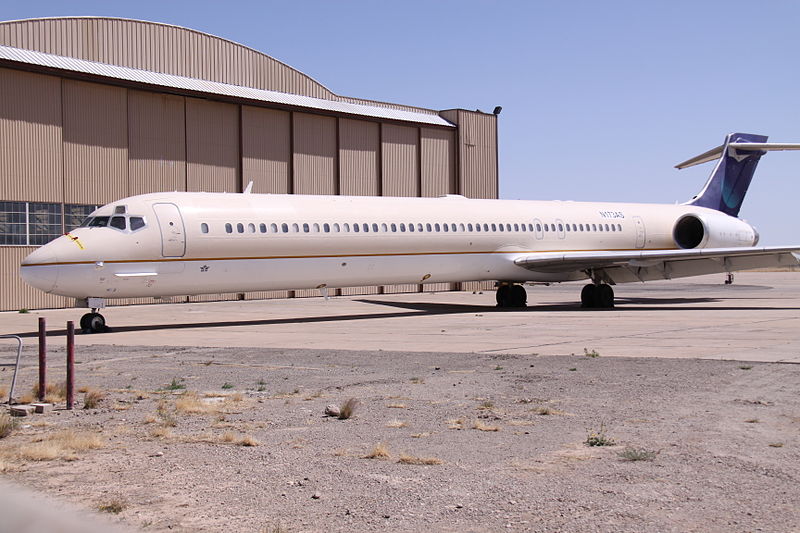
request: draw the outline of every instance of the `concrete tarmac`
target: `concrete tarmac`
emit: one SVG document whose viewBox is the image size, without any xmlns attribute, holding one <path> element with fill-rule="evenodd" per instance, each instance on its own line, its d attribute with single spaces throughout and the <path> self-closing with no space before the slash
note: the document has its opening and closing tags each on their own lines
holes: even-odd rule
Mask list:
<svg viewBox="0 0 800 533">
<path fill-rule="evenodd" d="M 727 359 L 731 360 L 800 363 L 800 272 L 737 272 L 734 285 L 724 286 L 724 274 L 678 280 L 616 286 L 617 307 L 610 310 L 581 309 L 578 303 L 581 283 L 529 287 L 527 309 L 496 309 L 492 290 L 477 294 L 461 292 L 334 297 L 326 301 L 322 298 L 112 307 L 102 311 L 113 331 L 104 334 L 78 335 L 77 344 L 295 348 L 557 355 L 583 354 L 585 350 L 607 356 Z M 22 334 L 27 345 L 36 345 L 37 316 L 46 316 L 51 334 L 50 344 L 61 345 L 66 320 L 79 321 L 83 309 L 36 310 L 28 314 L 0 313 L 0 334 Z"/>
</svg>

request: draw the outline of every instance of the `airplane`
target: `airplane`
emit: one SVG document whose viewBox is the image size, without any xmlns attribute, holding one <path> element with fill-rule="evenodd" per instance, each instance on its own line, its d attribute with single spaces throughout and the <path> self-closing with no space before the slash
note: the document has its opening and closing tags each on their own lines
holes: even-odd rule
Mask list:
<svg viewBox="0 0 800 533">
<path fill-rule="evenodd" d="M 21 263 L 21 275 L 27 283 L 45 292 L 76 298 L 76 305 L 91 308 L 79 321 L 84 333 L 109 331 L 100 311 L 107 299 L 276 290 L 319 289 L 325 296 L 330 287 L 481 281 L 497 281 L 496 303 L 500 307 L 525 307 L 528 299 L 523 284 L 589 280 L 579 295 L 582 307 L 599 309 L 614 307 L 613 285 L 758 268 L 798 265 L 800 246 L 756 247 L 760 236 L 754 227 L 737 217 L 759 159 L 769 150 L 800 150 L 800 144 L 767 143 L 767 136 L 737 133 L 727 135 L 722 145 L 678 165 L 677 169 L 718 160 L 702 191 L 685 203 L 677 205 L 654 204 L 470 199 L 455 194 L 436 198 L 253 194 L 251 182 L 243 193 L 163 192 L 128 197 L 98 208 L 76 229 L 33 251 Z"/>
</svg>

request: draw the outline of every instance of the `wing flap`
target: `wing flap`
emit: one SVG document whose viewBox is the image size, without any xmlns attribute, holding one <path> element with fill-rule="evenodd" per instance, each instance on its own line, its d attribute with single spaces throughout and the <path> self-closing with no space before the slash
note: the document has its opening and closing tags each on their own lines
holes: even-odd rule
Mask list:
<svg viewBox="0 0 800 533">
<path fill-rule="evenodd" d="M 676 250 L 552 252 L 517 257 L 515 264 L 529 270 L 543 272 L 565 272 L 591 270 L 604 270 L 615 282 L 640 281 L 674 278 L 758 268 L 787 267 L 800 265 L 800 245 L 791 247 L 761 247 Z"/>
</svg>

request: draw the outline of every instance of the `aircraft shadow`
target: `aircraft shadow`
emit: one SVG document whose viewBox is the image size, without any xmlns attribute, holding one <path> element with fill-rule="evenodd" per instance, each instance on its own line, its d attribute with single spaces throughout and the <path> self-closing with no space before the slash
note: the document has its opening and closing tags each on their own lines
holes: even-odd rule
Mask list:
<svg viewBox="0 0 800 533">
<path fill-rule="evenodd" d="M 154 324 L 111 327 L 111 332 L 137 332 L 245 326 L 257 326 L 291 324 L 307 324 L 393 318 L 399 318 L 428 315 L 507 313 L 580 312 L 594 313 L 600 312 L 683 311 L 756 311 L 768 309 L 779 310 L 800 310 L 800 307 L 760 306 L 698 306 L 698 304 L 717 302 L 721 299 L 706 298 L 617 298 L 617 306 L 613 309 L 582 309 L 579 303 L 572 301 L 538 305 L 534 303 L 525 308 L 499 308 L 487 305 L 419 302 L 394 302 L 365 299 L 359 299 L 354 301 L 406 310 L 386 313 L 365 313 L 308 317 L 223 321 L 192 322 L 173 324 Z M 39 336 L 37 331 L 15 333 L 22 338 L 33 338 Z M 48 336 L 66 336 L 66 329 L 48 331 Z M 636 307 L 624 307 L 627 303 Z M 84 335 L 79 331 L 75 331 L 79 335 Z"/>
</svg>

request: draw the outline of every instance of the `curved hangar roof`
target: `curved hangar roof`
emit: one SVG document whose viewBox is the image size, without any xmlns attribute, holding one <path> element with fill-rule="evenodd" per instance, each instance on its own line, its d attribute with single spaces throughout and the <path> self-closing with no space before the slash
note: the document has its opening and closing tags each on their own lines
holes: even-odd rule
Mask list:
<svg viewBox="0 0 800 533">
<path fill-rule="evenodd" d="M 151 22 L 113 18 L 67 17 L 0 22 L 0 63 L 11 63 L 196 93 L 209 94 L 352 115 L 444 126 L 453 126 L 434 110 L 342 97 L 335 94 L 314 79 L 267 55 L 237 43 L 191 29 Z"/>
</svg>

